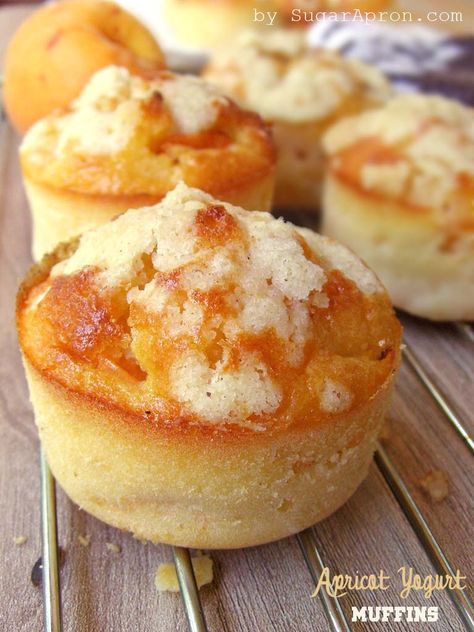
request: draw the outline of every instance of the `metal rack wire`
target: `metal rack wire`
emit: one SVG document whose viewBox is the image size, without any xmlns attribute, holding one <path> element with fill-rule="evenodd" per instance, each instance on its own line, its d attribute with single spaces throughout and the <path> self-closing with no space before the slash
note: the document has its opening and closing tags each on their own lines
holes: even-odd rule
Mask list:
<svg viewBox="0 0 474 632">
<path fill-rule="evenodd" d="M 43 571 L 44 625 L 45 632 L 62 632 L 62 612 L 59 576 L 55 483 L 42 452 L 41 457 L 41 487 Z M 379 443 L 375 455 L 375 462 L 434 566 L 440 574 L 453 576 L 455 572 L 392 460 Z M 190 632 L 208 632 L 188 549 L 173 546 L 174 560 Z M 436 384 L 432 380 L 412 348 L 405 343 L 403 357 L 469 449 L 474 453 L 474 444 L 460 418 Z M 317 540 L 314 528 L 309 528 L 296 536 L 313 582 L 316 583 L 325 565 Z M 340 601 L 323 590 L 319 594 L 330 629 L 334 632 L 350 632 L 351 627 Z M 474 606 L 462 589 L 451 589 L 449 594 L 468 630 L 474 632 Z M 467 340 L 474 341 L 474 332 L 471 325 L 464 323 L 455 323 L 457 328 Z"/>
</svg>

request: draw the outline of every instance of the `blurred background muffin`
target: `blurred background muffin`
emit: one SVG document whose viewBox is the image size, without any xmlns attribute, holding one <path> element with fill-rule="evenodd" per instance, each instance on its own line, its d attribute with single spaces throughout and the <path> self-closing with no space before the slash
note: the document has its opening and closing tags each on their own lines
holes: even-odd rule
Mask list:
<svg viewBox="0 0 474 632">
<path fill-rule="evenodd" d="M 224 45 L 240 30 L 253 26 L 258 27 L 259 23 L 254 21 L 254 11 L 264 12 L 269 11 L 278 11 L 278 0 L 163 0 L 163 15 L 177 42 L 187 48 L 196 48 L 214 49 Z M 267 28 L 263 24 L 261 28 Z"/>
<path fill-rule="evenodd" d="M 78 98 L 67 108 L 55 112 L 35 124 L 26 135 L 20 148 L 22 171 L 34 221 L 33 256 L 38 259 L 56 244 L 108 220 L 127 209 L 156 203 L 181 180 L 248 209 L 270 210 L 274 181 L 275 152 L 269 130 L 258 115 L 242 110 L 215 88 L 198 77 L 179 75 L 164 70 L 151 81 L 132 75 L 125 67 L 110 66 L 94 74 Z"/>
<path fill-rule="evenodd" d="M 335 52 L 309 48 L 304 32 L 271 28 L 265 32 L 251 31 L 243 32 L 231 43 L 214 56 L 202 75 L 245 107 L 257 111 L 272 127 L 278 151 L 277 177 L 274 206 L 278 208 L 297 208 L 315 211 L 319 208 L 324 164 L 321 149 L 321 136 L 331 124 L 343 117 L 383 103 L 391 94 L 390 84 L 378 70 L 355 60 L 346 60 Z"/>
<path fill-rule="evenodd" d="M 385 107 L 345 119 L 330 129 L 323 142 L 329 158 L 323 205 L 323 231 L 351 248 L 373 268 L 387 287 L 395 305 L 413 314 L 436 320 L 472 320 L 474 314 L 474 110 L 451 100 L 435 96 L 405 95 L 389 101 Z"/>
</svg>

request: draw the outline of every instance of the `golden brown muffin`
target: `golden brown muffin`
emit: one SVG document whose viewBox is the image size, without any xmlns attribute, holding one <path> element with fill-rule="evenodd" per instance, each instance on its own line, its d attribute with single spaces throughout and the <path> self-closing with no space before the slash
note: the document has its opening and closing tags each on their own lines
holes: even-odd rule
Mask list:
<svg viewBox="0 0 474 632">
<path fill-rule="evenodd" d="M 318 21 L 324 20 L 324 14 L 329 14 L 329 18 L 335 13 L 362 13 L 377 13 L 391 8 L 394 4 L 394 0 L 277 0 L 280 18 L 280 23 L 288 26 L 307 27 Z"/>
<path fill-rule="evenodd" d="M 17 313 L 18 333 L 40 436 L 54 475 L 74 502 L 102 520 L 148 540 L 201 548 L 229 548 L 254 545 L 286 536 L 328 516 L 350 497 L 367 473 L 399 360 L 400 327 L 385 291 L 372 272 L 349 251 L 330 240 L 262 213 L 244 211 L 181 184 L 157 206 L 131 211 L 67 244 L 35 266 L 19 291 Z"/>
<path fill-rule="evenodd" d="M 352 248 L 376 271 L 386 286 L 395 305 L 413 314 L 436 320 L 474 319 L 474 110 L 442 97 L 413 95 L 396 97 L 381 109 L 349 118 L 333 127 L 325 137 L 325 147 L 330 159 L 324 198 L 323 231 Z"/>
<path fill-rule="evenodd" d="M 66 107 L 80 92 L 92 75 L 101 68 L 114 64 L 126 67 L 133 72 L 148 73 L 161 69 L 165 65 L 162 51 L 150 32 L 131 15 L 112 2 L 97 0 L 67 0 L 59 2 L 48 3 L 37 10 L 23 22 L 10 41 L 6 54 L 4 96 L 6 109 L 13 124 L 19 132 L 24 133 L 36 121 L 51 113 L 54 109 Z"/>
<path fill-rule="evenodd" d="M 151 81 L 132 75 L 124 68 L 111 66 L 96 73 L 78 98 L 67 110 L 58 111 L 37 123 L 27 134 L 20 149 L 22 170 L 34 221 L 33 256 L 38 259 L 60 242 L 107 221 L 125 210 L 158 202 L 181 180 L 245 208 L 269 210 L 273 191 L 275 154 L 270 132 L 257 115 L 244 111 L 199 78 L 162 71 Z"/>
<path fill-rule="evenodd" d="M 264 33 L 249 31 L 241 34 L 234 43 L 214 57 L 203 76 L 234 98 L 243 106 L 256 111 L 268 122 L 272 123 L 278 151 L 277 177 L 274 205 L 281 208 L 294 207 L 316 211 L 320 204 L 323 163 L 320 138 L 330 125 L 342 117 L 382 103 L 390 93 L 389 84 L 379 71 L 358 61 L 345 59 L 334 52 L 309 48 L 304 34 L 298 31 L 272 29 Z"/>
<path fill-rule="evenodd" d="M 164 16 L 178 43 L 187 48 L 216 49 L 226 44 L 239 30 L 255 27 L 272 28 L 278 17 L 277 13 L 279 8 L 277 0 L 222 0 L 164 0 Z M 263 24 L 255 21 L 255 11 L 262 13 L 269 11 L 276 14 L 270 27 L 267 22 Z"/>
</svg>

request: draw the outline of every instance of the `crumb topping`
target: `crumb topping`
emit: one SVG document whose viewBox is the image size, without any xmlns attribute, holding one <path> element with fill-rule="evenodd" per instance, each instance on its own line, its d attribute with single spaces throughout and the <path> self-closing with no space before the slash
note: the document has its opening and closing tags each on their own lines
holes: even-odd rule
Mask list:
<svg viewBox="0 0 474 632">
<path fill-rule="evenodd" d="M 340 412 L 349 408 L 352 401 L 352 394 L 345 386 L 330 379 L 325 379 L 323 385 L 323 389 L 321 395 L 321 405 L 322 409 L 328 412 Z"/>
<path fill-rule="evenodd" d="M 472 194 L 474 190 L 474 109 L 442 97 L 415 95 L 405 95 L 393 99 L 382 108 L 365 112 L 337 123 L 325 136 L 324 144 L 334 170 L 356 182 L 365 189 L 393 199 L 403 199 L 414 206 L 433 209 L 442 222 L 464 215 L 472 215 Z"/>
<path fill-rule="evenodd" d="M 383 291 L 383 287 L 374 272 L 369 268 L 349 250 L 343 247 L 337 242 L 328 237 L 317 234 L 307 228 L 299 228 L 298 230 L 305 238 L 313 249 L 321 255 L 330 267 L 341 271 L 345 277 L 353 281 L 364 294 L 370 295 Z"/>
<path fill-rule="evenodd" d="M 204 193 L 181 184 L 158 205 L 125 213 L 114 221 L 82 235 L 76 251 L 52 268 L 49 277 L 29 294 L 26 312 L 32 320 L 31 330 L 43 336 L 49 349 L 48 362 L 64 363 L 66 356 L 89 367 L 93 381 L 96 370 L 125 372 L 122 389 L 141 388 L 138 398 L 146 416 L 167 401 L 169 415 L 181 416 L 214 425 L 237 424 L 256 431 L 265 430 L 266 421 L 290 404 L 293 383 L 304 379 L 312 362 L 312 379 L 320 382 L 322 387 L 313 389 L 322 413 L 337 414 L 354 404 L 356 383 L 337 375 L 328 358 L 360 356 L 373 365 L 377 375 L 391 352 L 390 341 L 399 331 L 386 294 L 375 276 L 347 249 L 306 229 L 301 229 L 265 213 L 246 211 L 219 201 Z M 357 368 L 348 371 L 356 381 Z"/>
<path fill-rule="evenodd" d="M 205 72 L 205 77 L 246 106 L 258 112 L 267 120 L 301 122 L 327 119 L 346 105 L 351 108 L 359 99 L 381 104 L 390 94 L 389 83 L 378 70 L 358 61 L 344 58 L 334 52 L 309 47 L 305 34 L 298 31 L 286 31 L 273 28 L 265 32 L 247 31 L 241 33 L 233 46 L 228 47 L 215 57 Z"/>
<path fill-rule="evenodd" d="M 194 134 L 211 127 L 217 116 L 219 103 L 225 103 L 225 99 L 211 86 L 196 77 L 176 75 L 163 71 L 153 80 L 146 80 L 131 74 L 125 67 L 109 66 L 94 74 L 79 97 L 71 104 L 68 111 L 39 121 L 26 136 L 22 146 L 22 152 L 33 151 L 40 148 L 46 137 L 55 136 L 55 154 L 59 156 L 67 152 L 75 152 L 88 155 L 106 155 L 123 152 L 142 132 L 143 109 L 154 108 L 161 112 L 165 107 L 173 120 L 176 132 Z"/>
</svg>

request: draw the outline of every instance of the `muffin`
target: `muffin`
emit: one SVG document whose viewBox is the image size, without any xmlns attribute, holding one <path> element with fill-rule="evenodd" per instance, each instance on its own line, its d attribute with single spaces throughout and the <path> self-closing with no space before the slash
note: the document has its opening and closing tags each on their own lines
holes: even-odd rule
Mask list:
<svg viewBox="0 0 474 632">
<path fill-rule="evenodd" d="M 23 133 L 35 122 L 60 107 L 66 107 L 80 92 L 92 75 L 101 68 L 114 64 L 127 67 L 133 72 L 150 73 L 165 67 L 164 57 L 160 47 L 150 32 L 130 14 L 112 2 L 99 0 L 68 0 L 59 2 L 49 2 L 37 9 L 23 22 L 10 41 L 6 53 L 4 73 L 5 78 L 4 93 L 5 106 L 11 120 L 18 132 Z"/>
<path fill-rule="evenodd" d="M 268 11 L 277 12 L 279 8 L 277 0 L 216 0 L 164 0 L 164 17 L 177 43 L 185 48 L 216 49 L 225 44 L 240 30 L 260 25 L 255 20 L 256 16 L 255 11 L 263 15 Z M 273 27 L 278 16 L 276 13 L 272 22 Z M 265 28 L 269 28 L 267 20 L 265 24 L 259 23 Z"/>
<path fill-rule="evenodd" d="M 52 471 L 68 495 L 84 509 L 108 523 L 151 541 L 201 548 L 230 548 L 256 545 L 292 534 L 329 515 L 348 499 L 367 474 L 398 364 L 401 331 L 388 297 L 374 274 L 347 249 L 324 237 L 274 218 L 269 213 L 245 211 L 181 184 L 158 205 L 129 212 L 61 247 L 33 268 L 19 291 L 17 309 L 18 332 L 39 433 Z"/>
<path fill-rule="evenodd" d="M 22 171 L 34 221 L 33 254 L 38 259 L 60 242 L 107 221 L 126 209 L 157 203 L 182 180 L 221 198 L 249 209 L 269 210 L 273 191 L 275 154 L 270 132 L 257 115 L 244 111 L 199 78 L 162 71 L 151 81 L 132 75 L 126 68 L 111 66 L 96 73 L 78 98 L 66 110 L 58 111 L 37 123 L 27 134 L 20 148 Z"/>
<path fill-rule="evenodd" d="M 390 93 L 389 84 L 380 72 L 358 61 L 345 59 L 335 52 L 309 48 L 303 32 L 273 29 L 264 33 L 249 31 L 240 35 L 234 44 L 214 57 L 203 75 L 244 106 L 256 111 L 268 122 L 272 123 L 275 140 L 279 152 L 274 206 L 281 208 L 296 208 L 316 211 L 320 205 L 323 162 L 320 139 L 327 128 L 340 118 L 383 103 Z"/>
<path fill-rule="evenodd" d="M 407 95 L 395 98 L 383 108 L 341 121 L 329 131 L 324 141 L 328 157 L 328 171 L 324 196 L 323 232 L 348 245 L 373 268 L 385 284 L 395 305 L 415 315 L 435 320 L 474 319 L 474 110 L 451 100 L 435 96 Z"/>
</svg>

